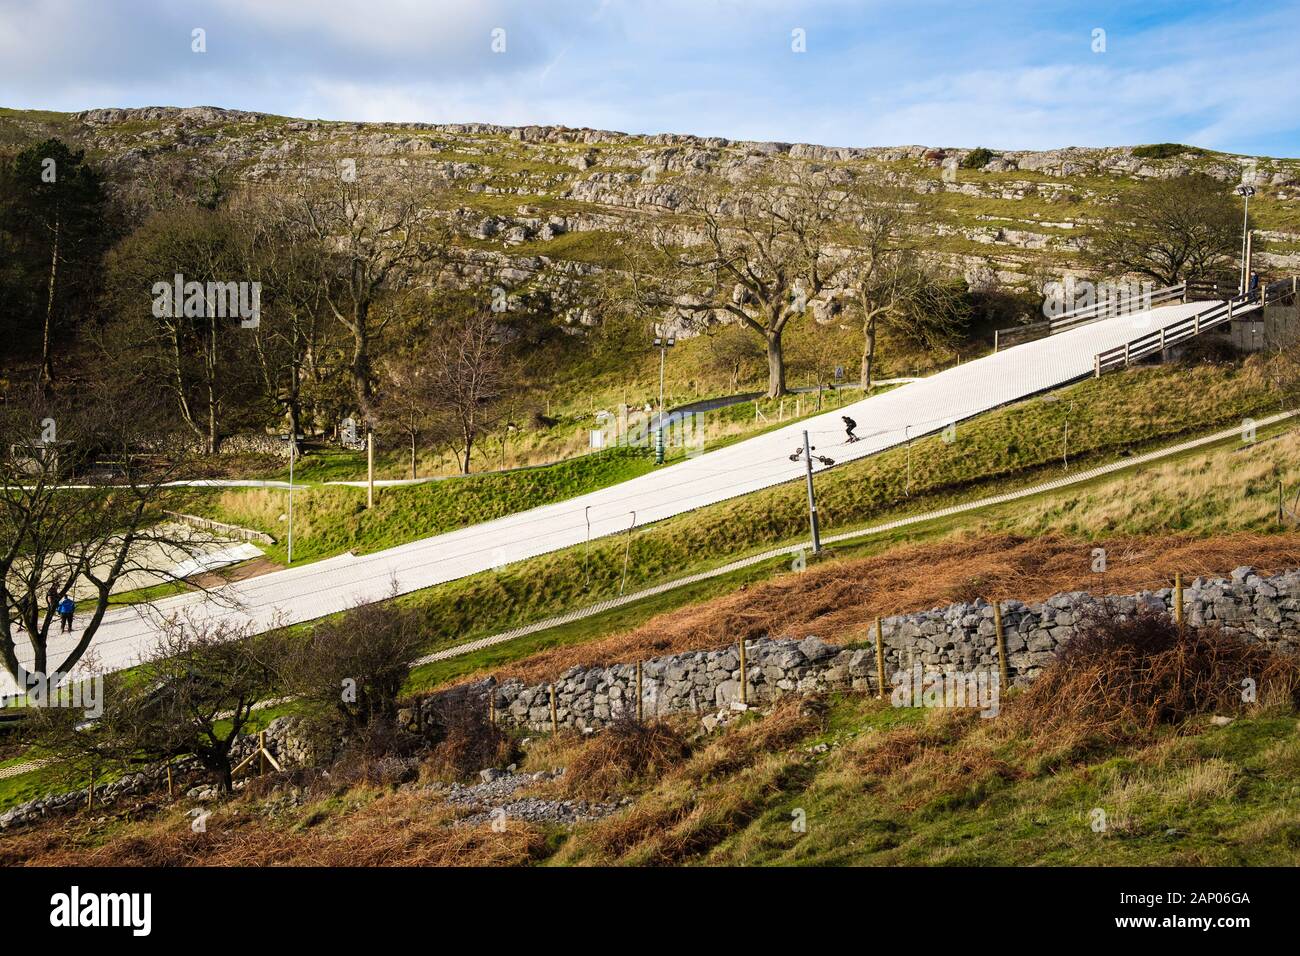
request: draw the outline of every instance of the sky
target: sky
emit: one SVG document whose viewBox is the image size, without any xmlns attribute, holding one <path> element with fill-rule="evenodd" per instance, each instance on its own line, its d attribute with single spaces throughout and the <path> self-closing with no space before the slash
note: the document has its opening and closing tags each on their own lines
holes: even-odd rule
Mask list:
<svg viewBox="0 0 1300 956">
<path fill-rule="evenodd" d="M 1025 149 L 1179 142 L 1231 152 L 1300 157 L 1300 0 L 1129 0 L 1122 2 L 915 0 L 262 0 L 0 0 L 0 107 L 70 111 L 96 107 L 212 105 L 307 118 L 586 126 L 635 133 L 671 132 L 844 146 L 925 145 Z"/>
</svg>

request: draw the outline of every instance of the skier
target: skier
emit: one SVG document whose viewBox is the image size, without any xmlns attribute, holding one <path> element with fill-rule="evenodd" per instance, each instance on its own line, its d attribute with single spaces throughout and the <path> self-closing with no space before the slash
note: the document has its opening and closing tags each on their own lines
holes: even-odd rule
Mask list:
<svg viewBox="0 0 1300 956">
<path fill-rule="evenodd" d="M 76 605 L 70 596 L 65 595 L 59 603 L 57 607 L 61 622 L 61 632 L 71 632 L 73 628 L 73 619 Z"/>
<path fill-rule="evenodd" d="M 853 443 L 861 439 L 855 435 L 854 431 L 857 425 L 855 420 L 848 416 L 841 416 L 846 428 L 847 438 L 847 443 Z"/>
</svg>

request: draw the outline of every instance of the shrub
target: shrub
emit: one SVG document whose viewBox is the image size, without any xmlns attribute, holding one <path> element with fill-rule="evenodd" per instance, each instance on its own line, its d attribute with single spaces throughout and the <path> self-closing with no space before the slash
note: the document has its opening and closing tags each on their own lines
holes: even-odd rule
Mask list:
<svg viewBox="0 0 1300 956">
<path fill-rule="evenodd" d="M 423 632 L 418 616 L 390 601 L 357 606 L 340 617 L 318 623 L 307 638 L 287 633 L 276 648 L 276 667 L 285 686 L 313 709 L 318 721 L 341 719 L 344 732 L 351 735 L 377 718 L 391 722 L 396 716 L 398 696 L 408 676 L 411 663 L 423 646 Z"/>
<path fill-rule="evenodd" d="M 980 169 L 995 158 L 995 154 L 989 149 L 983 147 L 979 147 L 970 151 L 961 162 L 961 168 L 966 169 Z"/>
<path fill-rule="evenodd" d="M 663 721 L 643 722 L 632 716 L 623 716 L 611 722 L 609 726 L 589 741 L 569 764 L 564 777 L 565 788 L 570 796 L 601 801 L 617 796 L 639 780 L 658 777 L 666 770 L 685 759 L 690 751 L 686 742 L 674 728 Z"/>
<path fill-rule="evenodd" d="M 1167 159 L 1184 154 L 1200 155 L 1202 151 L 1194 147 L 1175 143 L 1159 143 L 1138 146 L 1133 148 L 1132 155 L 1139 158 L 1156 159 Z"/>
<path fill-rule="evenodd" d="M 434 715 L 435 725 L 432 729 L 437 741 L 427 762 L 428 770 L 437 778 L 462 780 L 470 778 L 484 768 L 501 766 L 513 762 L 517 755 L 515 739 L 487 720 L 484 709 L 476 706 L 458 705 L 442 709 Z"/>
<path fill-rule="evenodd" d="M 1114 741 L 1146 733 L 1162 725 L 1178 725 L 1199 713 L 1244 711 L 1243 681 L 1253 680 L 1259 700 L 1285 698 L 1293 707 L 1300 702 L 1300 663 L 1263 645 L 1211 627 L 1178 627 L 1167 613 L 1144 612 L 1127 618 L 1104 610 L 1090 615 L 1072 640 L 1024 693 L 1011 701 L 1006 712 L 1012 724 L 1042 736 L 1058 730 L 1080 732 Z"/>
</svg>

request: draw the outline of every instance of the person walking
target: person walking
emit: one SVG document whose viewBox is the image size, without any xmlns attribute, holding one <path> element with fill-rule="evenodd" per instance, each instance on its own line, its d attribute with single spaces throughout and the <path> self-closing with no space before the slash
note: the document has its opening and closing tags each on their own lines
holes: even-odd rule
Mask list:
<svg viewBox="0 0 1300 956">
<path fill-rule="evenodd" d="M 859 440 L 859 436 L 855 435 L 854 431 L 857 425 L 855 420 L 848 416 L 841 416 L 846 428 L 847 438 L 847 443 L 852 443 Z"/>
<path fill-rule="evenodd" d="M 1251 272 L 1248 287 L 1248 301 L 1252 301 L 1258 296 L 1259 284 L 1259 276 L 1257 272 Z"/>
<path fill-rule="evenodd" d="M 70 633 L 73 628 L 73 621 L 76 605 L 70 596 L 65 595 L 56 607 L 61 621 L 61 632 Z"/>
</svg>

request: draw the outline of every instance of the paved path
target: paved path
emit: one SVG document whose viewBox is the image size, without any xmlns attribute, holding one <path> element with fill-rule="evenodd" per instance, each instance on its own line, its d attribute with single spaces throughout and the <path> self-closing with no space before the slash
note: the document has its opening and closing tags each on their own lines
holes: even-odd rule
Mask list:
<svg viewBox="0 0 1300 956">
<path fill-rule="evenodd" d="M 206 600 L 200 592 L 168 597 L 151 606 L 115 610 L 105 618 L 93 646 L 102 665 L 113 669 L 133 665 L 156 643 L 159 615 L 181 616 L 198 625 L 218 619 L 258 631 L 309 620 L 398 593 L 407 593 L 624 531 L 634 524 L 639 527 L 725 500 L 804 477 L 804 462 L 789 460 L 807 428 L 819 453 L 840 462 L 857 460 L 958 421 L 1092 374 L 1094 354 L 1191 315 L 1207 303 L 1170 306 L 1102 321 L 975 360 L 927 378 L 586 495 L 362 556 L 345 555 L 233 583 L 218 590 L 229 605 Z M 856 418 L 861 441 L 846 445 L 840 414 Z M 66 642 L 58 641 L 50 656 L 55 658 Z"/>
</svg>

